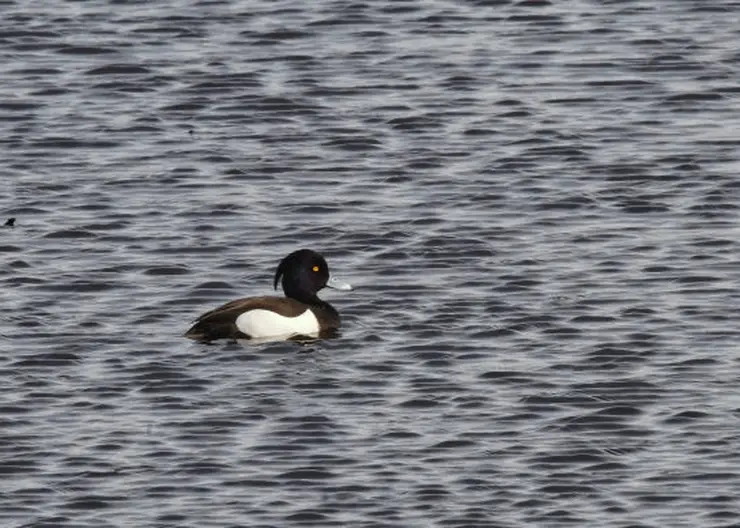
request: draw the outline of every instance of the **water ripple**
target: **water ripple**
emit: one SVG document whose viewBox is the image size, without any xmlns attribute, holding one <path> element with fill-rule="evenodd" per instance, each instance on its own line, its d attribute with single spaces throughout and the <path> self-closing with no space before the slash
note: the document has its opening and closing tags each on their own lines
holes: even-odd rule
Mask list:
<svg viewBox="0 0 740 528">
<path fill-rule="evenodd" d="M 0 396 L 2 523 L 9 526 L 394 526 L 735 526 L 740 515 L 732 490 L 739 484 L 737 378 L 737 222 L 738 66 L 734 1 L 652 3 L 477 0 L 454 4 L 394 2 L 288 4 L 234 1 L 162 5 L 117 2 L 7 4 L 0 20 L 0 103 L 5 182 L 0 248 L 5 299 L 0 335 L 0 365 L 5 389 Z M 307 343 L 192 343 L 180 337 L 195 316 L 229 298 L 270 293 L 275 263 L 299 246 L 324 252 L 334 273 L 357 286 L 353 293 L 324 292 L 343 314 L 344 328 L 337 339 Z"/>
</svg>

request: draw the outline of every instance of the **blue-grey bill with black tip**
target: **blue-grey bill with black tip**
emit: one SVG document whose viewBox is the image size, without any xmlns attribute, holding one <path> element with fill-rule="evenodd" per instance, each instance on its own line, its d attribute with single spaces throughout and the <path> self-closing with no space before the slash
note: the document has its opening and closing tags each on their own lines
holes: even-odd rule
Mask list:
<svg viewBox="0 0 740 528">
<path fill-rule="evenodd" d="M 352 286 L 349 284 L 336 279 L 332 277 L 330 277 L 326 285 L 329 288 L 341 291 L 349 291 L 353 290 Z"/>
</svg>

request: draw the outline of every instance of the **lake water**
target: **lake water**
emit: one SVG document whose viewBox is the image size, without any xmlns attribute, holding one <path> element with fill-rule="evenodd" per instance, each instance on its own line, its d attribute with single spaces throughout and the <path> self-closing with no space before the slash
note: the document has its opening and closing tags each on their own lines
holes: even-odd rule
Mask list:
<svg viewBox="0 0 740 528">
<path fill-rule="evenodd" d="M 573 526 L 626 527 L 728 527 L 740 524 L 740 311 L 740 83 L 740 1 L 333 1 L 66 2 L 0 2 L 0 163 L 2 220 L 16 218 L 15 226 L 0 228 L 0 276 L 3 292 L 0 322 L 0 525 L 11 527 L 236 527 L 333 526 L 367 528 Z M 355 292 L 323 292 L 345 319 L 341 337 L 310 344 L 195 343 L 180 337 L 197 315 L 233 298 L 270 293 L 274 268 L 283 256 L 304 246 L 324 253 L 334 274 L 356 286 Z"/>
</svg>

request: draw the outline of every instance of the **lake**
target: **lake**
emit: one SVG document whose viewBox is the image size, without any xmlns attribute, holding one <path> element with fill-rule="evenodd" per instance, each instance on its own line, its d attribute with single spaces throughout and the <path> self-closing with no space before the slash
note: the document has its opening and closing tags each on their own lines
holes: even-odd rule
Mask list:
<svg viewBox="0 0 740 528">
<path fill-rule="evenodd" d="M 16 225 L 0 227 L 0 279 L 4 293 L 0 321 L 0 525 L 11 527 L 262 527 L 449 528 L 547 526 L 651 527 L 731 527 L 740 523 L 740 359 L 740 228 L 740 63 L 737 1 L 334 1 L 56 2 L 3 2 L 0 8 L 0 80 L 1 224 L 13 217 Z M 354 284 L 354 292 L 322 291 L 344 318 L 340 337 L 310 343 L 193 342 L 181 336 L 199 314 L 234 298 L 271 294 L 275 266 L 289 252 L 306 247 L 325 254 L 333 275 Z"/>
</svg>

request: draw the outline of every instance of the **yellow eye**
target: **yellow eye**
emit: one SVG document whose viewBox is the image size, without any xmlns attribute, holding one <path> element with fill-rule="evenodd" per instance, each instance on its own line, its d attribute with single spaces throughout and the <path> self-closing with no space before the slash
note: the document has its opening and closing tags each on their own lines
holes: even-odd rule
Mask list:
<svg viewBox="0 0 740 528">
<path fill-rule="evenodd" d="M 315 272 L 318 272 L 320 268 L 318 267 L 320 266 L 313 266 L 312 270 Z"/>
</svg>

